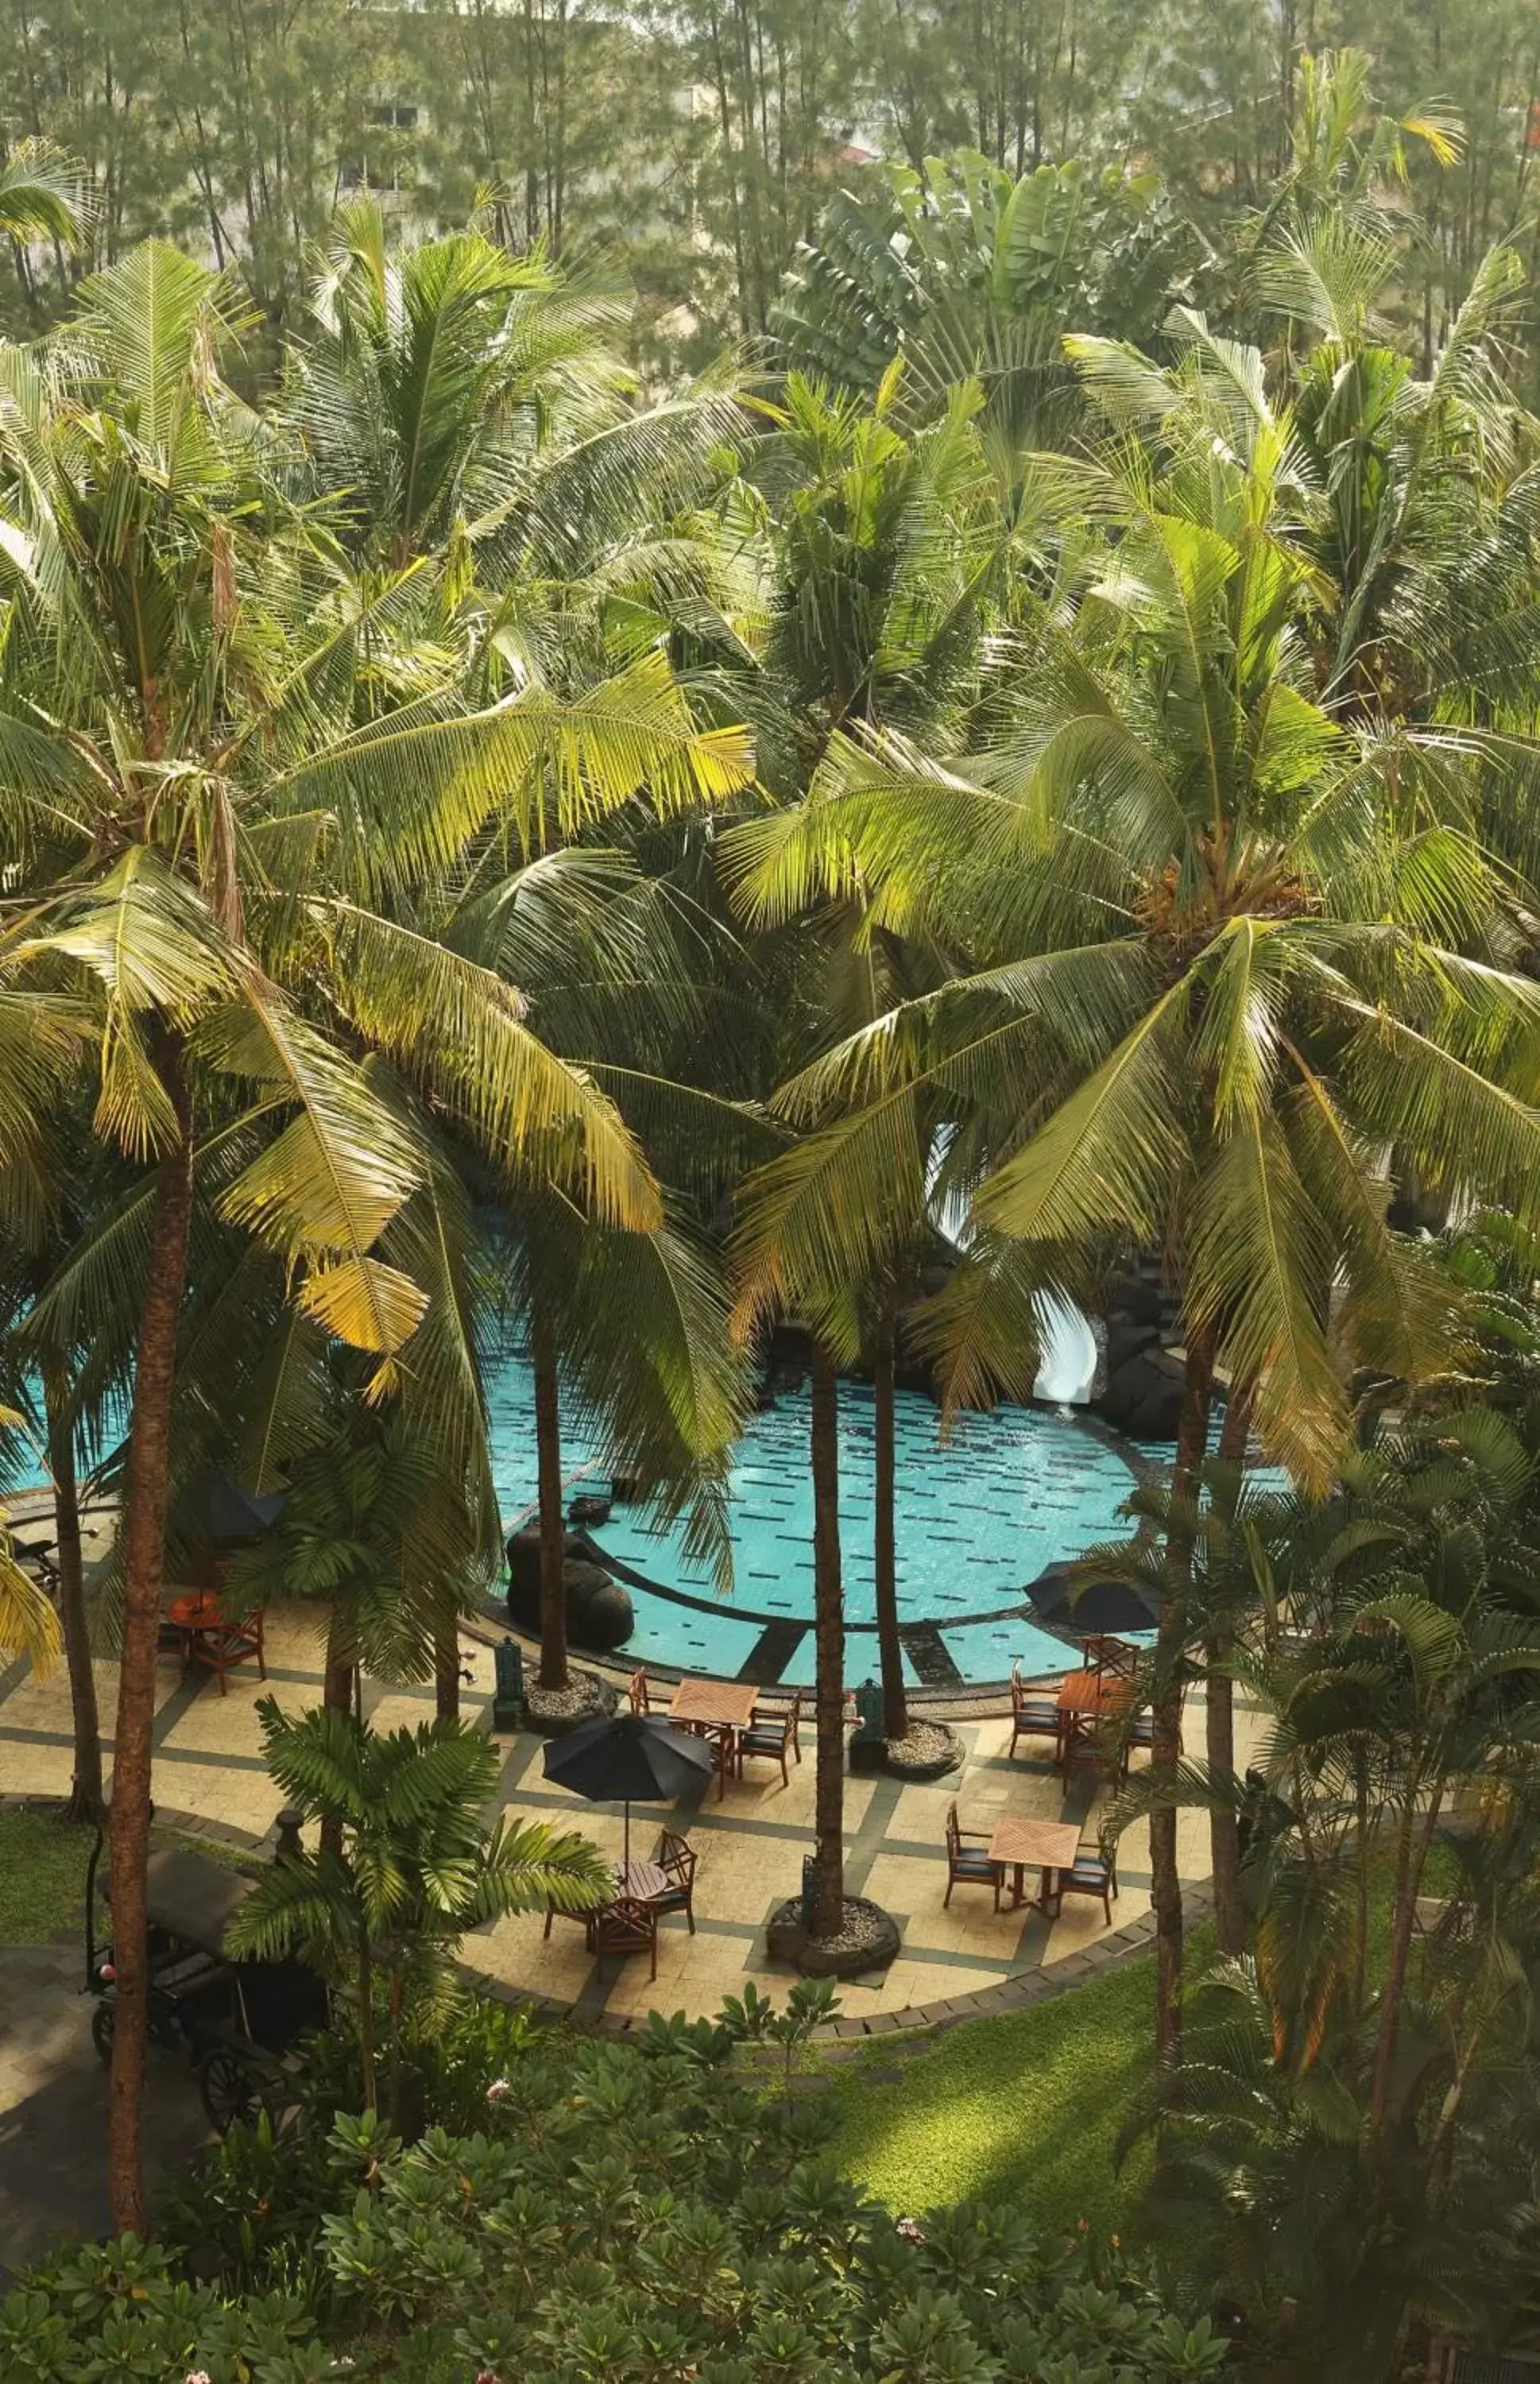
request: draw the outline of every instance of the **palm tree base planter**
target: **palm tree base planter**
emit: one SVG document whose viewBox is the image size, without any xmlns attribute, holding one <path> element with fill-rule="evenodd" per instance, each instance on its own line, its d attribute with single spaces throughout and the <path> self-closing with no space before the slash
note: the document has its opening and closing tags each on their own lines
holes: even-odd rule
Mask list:
<svg viewBox="0 0 1540 2384">
<path fill-rule="evenodd" d="M 851 1772 L 881 1772 L 910 1783 L 932 1782 L 961 1767 L 966 1751 L 956 1732 L 941 1722 L 912 1720 L 902 1740 L 886 1740 L 876 1736 L 863 1744 L 859 1736 L 851 1745 L 849 1762 Z"/>
<path fill-rule="evenodd" d="M 789 1898 L 773 1915 L 766 1931 L 766 1948 L 771 1957 L 790 1962 L 805 1976 L 850 1979 L 888 1967 L 900 1949 L 902 1936 L 895 1919 L 869 1899 L 846 1897 L 843 1905 L 844 1927 L 837 1938 L 812 1938 L 804 1926 L 802 1898 Z"/>
<path fill-rule="evenodd" d="M 527 1687 L 524 1699 L 526 1726 L 535 1733 L 547 1738 L 565 1735 L 597 1718 L 607 1717 L 615 1711 L 620 1696 L 615 1685 L 593 1674 L 573 1670 L 566 1687 L 560 1690 L 544 1689 L 535 1681 Z"/>
</svg>

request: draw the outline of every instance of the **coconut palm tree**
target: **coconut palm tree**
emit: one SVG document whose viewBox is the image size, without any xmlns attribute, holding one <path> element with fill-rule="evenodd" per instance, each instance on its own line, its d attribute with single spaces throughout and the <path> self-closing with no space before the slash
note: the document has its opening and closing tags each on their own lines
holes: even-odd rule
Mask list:
<svg viewBox="0 0 1540 2384">
<path fill-rule="evenodd" d="M 283 408 L 303 440 L 309 478 L 336 496 L 346 544 L 362 568 L 432 567 L 418 584 L 426 634 L 461 638 L 484 700 L 615 707 L 622 719 L 648 700 L 679 700 L 666 641 L 682 607 L 698 643 L 710 629 L 741 652 L 733 618 L 747 582 L 715 547 L 699 504 L 720 468 L 719 449 L 742 418 L 729 380 L 644 405 L 620 350 L 633 302 L 621 280 L 511 255 L 477 228 L 389 250 L 378 205 L 362 200 L 341 212 L 288 374 Z M 625 826 L 609 851 L 591 845 L 593 816 L 553 773 L 551 801 L 414 890 L 416 932 L 517 986 L 546 1044 L 596 1076 L 645 1142 L 687 1101 L 695 1140 L 721 1141 L 722 1107 L 670 1080 L 669 1057 L 704 1024 L 673 910 L 627 852 Z M 596 1310 L 596 1269 L 570 1212 L 539 1194 L 514 1201 L 515 1258 L 504 1304 L 526 1318 L 534 1369 L 542 1556 L 541 1686 L 567 1689 L 560 1409 L 564 1373 L 610 1445 L 611 1461 L 669 1508 L 697 1484 L 696 1530 L 726 1555 L 718 1484 L 739 1408 L 735 1374 L 706 1292 L 707 1253 L 678 1223 L 612 1263 Z M 648 782 L 653 809 L 667 814 L 698 786 L 655 765 Z"/>
<path fill-rule="evenodd" d="M 9 1659 L 20 1656 L 29 1658 L 40 1673 L 47 1670 L 57 1658 L 59 1640 L 57 1622 L 45 1594 L 18 1557 L 9 1531 L 9 1511 L 0 1504 L 0 1648 Z M 24 1420 L 19 1410 L 0 1408 L 0 1428 L 20 1426 Z"/>
<path fill-rule="evenodd" d="M 98 1126 L 153 1175 L 124 1487 L 123 1615 L 111 1856 L 122 1998 L 112 2094 L 115 2214 L 125 2229 L 141 2224 L 137 2136 L 143 2015 L 143 1899 L 155 1633 L 169 1490 L 175 1358 L 197 1173 L 229 1221 L 277 1254 L 304 1315 L 373 1357 L 368 1395 L 390 1393 L 428 1295 L 376 1248 L 428 1173 L 428 1154 L 380 1069 L 356 1066 L 358 1047 L 380 1052 L 511 1180 L 561 1178 L 592 1211 L 645 1231 L 661 1218 L 652 1177 L 610 1102 L 528 1033 L 508 985 L 400 924 L 391 903 L 500 821 L 517 836 L 544 813 L 586 819 L 652 784 L 711 794 L 747 774 L 743 739 L 697 728 L 678 690 L 645 661 L 587 705 L 546 691 L 476 708 L 423 657 L 391 647 L 411 577 L 360 585 L 308 518 L 284 522 L 271 440 L 228 391 L 217 361 L 243 320 L 230 284 L 155 244 L 85 285 L 67 339 L 0 355 L 8 406 L 0 471 L 13 663 L 0 704 L 9 836 L 27 866 L 0 944 L 0 971 L 23 975 L 37 1018 L 90 1026 Z"/>
<path fill-rule="evenodd" d="M 336 1833 L 335 1846 L 285 1855 L 265 1872 L 231 1923 L 230 1948 L 268 1960 L 300 1953 L 355 1981 L 365 2107 L 378 2109 L 377 1999 L 382 1997 L 386 2015 L 386 2110 L 391 2126 L 398 2128 L 405 2030 L 428 2026 L 453 1993 L 453 1956 L 464 1933 L 482 1921 L 554 1903 L 560 1909 L 581 1912 L 611 1892 L 612 1875 L 592 1844 L 574 1833 L 558 1834 L 543 1824 L 485 1823 L 485 1811 L 498 1783 L 498 1751 L 483 1732 L 443 1719 L 379 1734 L 352 1715 L 323 1707 L 292 1717 L 268 1696 L 257 1706 L 268 1766 L 287 1802 Z"/>
<path fill-rule="evenodd" d="M 973 424 L 977 391 L 960 390 L 938 427 L 907 436 L 896 420 L 903 375 L 893 366 L 870 407 L 791 377 L 775 434 L 757 467 L 771 494 L 776 525 L 775 594 L 763 675 L 779 726 L 762 739 L 762 770 L 782 799 L 769 834 L 778 838 L 806 801 L 836 732 L 893 726 L 941 734 L 973 681 L 994 553 L 978 528 L 986 479 Z M 767 1161 L 742 1187 L 739 1198 L 739 1331 L 751 1335 L 776 1310 L 805 1318 L 813 1330 L 812 1416 L 817 1647 L 819 1931 L 832 1934 L 840 1926 L 844 1682 L 839 1541 L 837 1368 L 873 1349 L 877 1397 L 875 1557 L 886 1733 L 901 1738 L 907 1726 L 894 1576 L 893 1314 L 931 1233 L 924 1171 L 906 1211 L 887 1211 L 858 1255 L 844 1248 L 831 1268 L 805 1208 L 806 1182 L 796 1149 Z M 852 878 L 810 888 L 776 917 L 799 922 L 800 947 L 777 1067 L 785 1076 L 926 978 L 927 954 L 900 943 Z"/>
<path fill-rule="evenodd" d="M 1467 825 L 1481 790 L 1482 748 L 1388 722 L 1335 717 L 1314 699 L 1308 634 L 1318 590 L 1294 530 L 1316 496 L 1254 352 L 1223 342 L 1189 317 L 1185 362 L 1172 372 L 1099 341 L 1071 343 L 1108 441 L 1085 484 L 1087 504 L 1116 525 L 1111 542 L 1083 531 L 1076 599 L 1047 615 L 1015 723 L 963 768 L 846 745 L 799 817 L 736 830 L 735 863 L 751 915 L 772 919 L 854 879 L 903 932 L 941 934 L 974 962 L 943 989 L 895 1008 L 805 1073 L 792 1098 L 827 1120 L 802 1161 L 819 1188 L 826 1263 L 858 1265 L 898 1179 L 922 1176 L 930 1099 L 944 1092 L 966 1134 L 975 1216 L 988 1236 L 933 1311 L 938 1344 L 964 1384 L 1008 1384 L 1019 1371 L 1018 1307 L 998 1297 L 1006 1249 L 1037 1289 L 1072 1296 L 1112 1259 L 1150 1244 L 1161 1249 L 1181 1300 L 1186 1360 L 1173 1515 L 1190 1512 L 1208 1441 L 1216 1364 L 1252 1390 L 1261 1441 L 1309 1484 L 1324 1484 L 1351 1437 L 1344 1354 L 1412 1378 L 1441 1359 L 1450 1302 L 1416 1248 L 1387 1229 L 1378 1153 L 1396 1148 L 1450 1192 L 1491 1185 L 1527 1212 L 1540 1130 L 1523 1060 L 1536 996 L 1506 957 L 1517 945 L 1508 897 Z M 1177 2041 L 1182 1939 L 1173 1810 L 1150 1816 L 1163 2054 Z M 1156 1778 L 1175 1779 L 1179 1715 L 1173 1686 L 1156 1709 Z M 1175 1645 L 1161 1646 L 1161 1677 L 1176 1682 Z"/>
<path fill-rule="evenodd" d="M 52 248 L 61 286 L 67 282 L 68 263 L 86 242 L 96 214 L 85 174 L 67 155 L 46 140 L 29 138 L 12 145 L 0 162 L 0 235 L 8 241 L 15 267 L 27 304 L 36 305 L 37 293 L 30 248 L 43 242 Z"/>
<path fill-rule="evenodd" d="M 801 248 L 771 328 L 796 370 L 871 398 L 899 355 L 906 361 L 908 404 L 925 415 L 944 414 L 958 385 L 976 380 L 984 394 L 986 451 L 1003 489 L 1011 488 L 1016 457 L 1070 439 L 1079 422 L 1080 395 L 1062 346 L 1066 331 L 1107 333 L 1150 346 L 1200 256 L 1202 242 L 1174 207 L 1157 175 L 1145 171 L 1099 174 L 1077 159 L 1013 175 L 975 151 L 963 150 L 912 166 L 890 165 L 876 193 L 837 192 L 823 208 L 811 241 Z"/>
</svg>

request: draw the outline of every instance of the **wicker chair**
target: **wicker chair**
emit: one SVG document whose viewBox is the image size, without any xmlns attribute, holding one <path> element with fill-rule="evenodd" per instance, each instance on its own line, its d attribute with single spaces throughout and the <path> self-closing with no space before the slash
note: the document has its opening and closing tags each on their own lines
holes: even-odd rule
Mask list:
<svg viewBox="0 0 1540 2384">
<path fill-rule="evenodd" d="M 1049 1738 L 1053 1741 L 1057 1761 L 1062 1734 L 1062 1720 L 1054 1697 L 1028 1692 L 1022 1681 L 1019 1663 L 1012 1666 L 1011 1683 L 1012 1720 L 1008 1758 L 1014 1757 L 1018 1740 L 1023 1737 Z"/>
<path fill-rule="evenodd" d="M 801 1709 L 801 1695 L 794 1696 L 789 1707 L 764 1708 L 755 1707 L 750 1725 L 739 1732 L 737 1742 L 737 1762 L 739 1778 L 746 1756 L 761 1757 L 779 1762 L 784 1785 L 789 1785 L 788 1756 L 801 1764 L 799 1732 Z"/>
<path fill-rule="evenodd" d="M 946 1827 L 948 1884 L 943 1907 L 949 1906 L 953 1888 L 958 1882 L 991 1886 L 995 1911 L 999 1913 L 1002 1874 L 1001 1866 L 990 1858 L 986 1851 L 974 1851 L 975 1845 L 988 1846 L 988 1833 L 962 1831 L 955 1801 L 949 1806 Z"/>
<path fill-rule="evenodd" d="M 596 1956 L 601 1975 L 605 1958 L 612 1954 L 620 1957 L 635 1953 L 649 1952 L 651 1962 L 650 1978 L 655 1981 L 657 1971 L 657 1906 L 627 1897 L 619 1897 L 599 1908 L 590 1918 L 590 1945 Z"/>
<path fill-rule="evenodd" d="M 668 1879 L 668 1886 L 663 1894 L 651 1899 L 652 1907 L 660 1918 L 671 1912 L 684 1911 L 691 1936 L 696 1932 L 693 1916 L 693 1885 L 699 1856 L 684 1838 L 665 1829 L 661 1832 L 656 1859 Z"/>
<path fill-rule="evenodd" d="M 629 1710 L 636 1715 L 647 1715 L 651 1710 L 649 1685 L 645 1670 L 640 1667 L 631 1675 L 628 1691 Z"/>
</svg>

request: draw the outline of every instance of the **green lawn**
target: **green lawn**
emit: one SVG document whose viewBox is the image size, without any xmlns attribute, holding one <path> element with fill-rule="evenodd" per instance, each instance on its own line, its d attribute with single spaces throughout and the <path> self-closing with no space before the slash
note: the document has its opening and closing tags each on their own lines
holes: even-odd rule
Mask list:
<svg viewBox="0 0 1540 2384">
<path fill-rule="evenodd" d="M 0 1945 L 36 1946 L 46 1944 L 62 1932 L 73 1933 L 81 1925 L 86 1869 L 95 1833 L 88 1827 L 67 1824 L 46 1813 L 0 1813 Z M 213 1860 L 242 1870 L 253 1869 L 253 1858 L 244 1850 L 212 1840 L 184 1838 L 177 1832 L 152 1831 L 152 1845 L 187 1844 Z"/>
<path fill-rule="evenodd" d="M 94 1834 L 89 1828 L 66 1824 L 49 1815 L 16 1812 L 0 1814 L 0 1945 L 40 1946 L 77 1926 L 81 1916 L 86 1869 Z"/>
<path fill-rule="evenodd" d="M 880 2039 L 840 2077 L 830 2097 L 838 2117 L 838 2152 L 851 2173 L 894 2212 L 915 2212 L 966 2197 L 1009 2195 L 1047 2232 L 1068 2232 L 1082 2216 L 1099 2231 L 1130 2230 L 1149 2170 L 1145 2151 L 1136 2148 L 1120 2172 L 1114 2169 L 1115 2142 L 1149 2072 L 1153 2037 L 1154 1964 L 1141 1959 L 1051 2001 L 998 2018 L 964 2023 L 938 2039 L 932 2050 L 906 2057 L 900 2083 L 874 2087 L 864 2072 L 893 2054 Z"/>
<path fill-rule="evenodd" d="M 1119 2171 L 1115 2165 L 1116 2140 L 1149 2075 L 1154 2021 L 1154 1963 L 1151 1956 L 1046 2003 L 995 2019 L 965 2023 L 938 2037 L 928 2051 L 905 2056 L 899 2083 L 874 2087 L 865 2072 L 893 2059 L 891 2043 L 874 2037 L 831 2091 L 838 2125 L 837 2149 L 849 2172 L 895 2212 L 912 2212 L 973 2195 L 1009 2195 L 1046 2231 L 1068 2231 L 1082 2216 L 1099 2231 L 1137 2232 L 1139 2202 L 1149 2175 L 1148 2152 L 1136 2146 Z M 1372 1968 L 1381 1970 L 1387 1957 L 1390 1881 L 1387 1868 L 1373 1890 Z M 1424 1892 L 1436 1896 L 1453 1884 L 1454 1859 L 1447 1848 L 1434 1848 Z M 1214 1951 L 1211 1928 L 1204 1927 L 1187 1941 L 1186 1976 L 1198 1980 Z"/>
</svg>

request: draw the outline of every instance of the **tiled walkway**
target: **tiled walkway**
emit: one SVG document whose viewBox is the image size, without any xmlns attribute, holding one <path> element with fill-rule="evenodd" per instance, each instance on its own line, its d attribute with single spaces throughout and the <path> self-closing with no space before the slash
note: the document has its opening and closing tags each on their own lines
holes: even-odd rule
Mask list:
<svg viewBox="0 0 1540 2384">
<path fill-rule="evenodd" d="M 959 1885 L 945 1910 L 944 1819 L 954 1796 L 965 1829 L 988 1829 L 1005 1812 L 1076 1821 L 1095 1839 L 1093 1784 L 1082 1775 L 1068 1791 L 1046 1759 L 1007 1761 L 1008 1720 L 960 1723 L 968 1756 L 962 1776 L 922 1787 L 868 1776 L 846 1782 L 847 1891 L 874 1897 L 900 1921 L 903 1950 L 885 1975 L 841 1988 L 844 2011 L 856 2018 L 968 1995 L 1093 1946 L 1108 1930 L 1099 1901 L 1074 1898 L 1054 1924 L 1033 1911 L 993 1913 L 988 1891 Z M 684 1831 L 699 1853 L 695 1937 L 674 1917 L 660 1931 L 658 1979 L 651 1983 L 645 1957 L 609 1965 L 601 1982 L 578 1928 L 558 1919 L 547 1943 L 540 1916 L 503 1919 L 466 1941 L 466 1958 L 505 1987 L 573 2005 L 583 2018 L 616 2018 L 657 2009 L 706 2013 L 747 1980 L 781 1993 L 792 1973 L 765 1956 L 764 1925 L 773 1909 L 796 1891 L 813 1834 L 813 1771 L 809 1732 L 788 1787 L 774 1764 L 758 1764 L 718 1802 L 714 1785 L 677 1808 L 633 1808 L 632 1852 L 651 1853 L 660 1824 Z M 175 1661 L 161 1664 L 154 1792 L 158 1805 L 260 1836 L 270 1831 L 280 1800 L 264 1768 L 254 1707 L 262 1690 L 253 1669 L 231 1675 L 227 1697 L 205 1676 L 182 1685 Z M 69 1691 L 63 1669 L 41 1682 L 20 1663 L 0 1672 L 0 1794 L 62 1794 L 69 1786 Z M 543 1782 L 540 1741 L 526 1733 L 506 1738 L 501 1795 L 512 1811 L 578 1828 L 618 1859 L 623 1831 L 619 1808 L 588 1806 Z M 286 1707 L 304 1708 L 321 1695 L 320 1649 L 309 1610 L 294 1606 L 268 1612 L 268 1689 Z M 1126 1835 L 1113 1928 L 1136 1920 L 1148 1907 L 1148 1856 L 1142 1826 Z M 431 1686 L 367 1694 L 369 1718 L 387 1728 L 432 1714 Z M 466 1719 L 489 1720 L 492 1676 L 490 1646 L 466 1640 L 474 1682 L 464 1694 Z M 1206 1817 L 1178 1817 L 1183 1876 L 1197 1882 L 1209 1873 Z M 97 1665 L 104 1723 L 109 1727 L 116 1691 L 115 1666 Z M 1188 1702 L 1188 1744 L 1201 1746 L 1202 1707 Z"/>
</svg>

